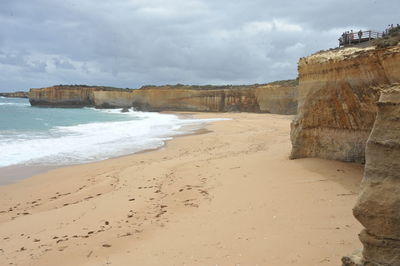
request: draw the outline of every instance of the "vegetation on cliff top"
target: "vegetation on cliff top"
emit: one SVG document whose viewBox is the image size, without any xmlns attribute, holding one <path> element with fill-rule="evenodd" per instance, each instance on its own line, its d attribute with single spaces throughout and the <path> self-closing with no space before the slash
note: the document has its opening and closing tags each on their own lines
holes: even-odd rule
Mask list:
<svg viewBox="0 0 400 266">
<path fill-rule="evenodd" d="M 83 85 L 76 85 L 78 84 L 72 85 L 65 85 L 59 84 L 61 85 L 55 85 L 48 88 L 58 88 L 67 90 L 70 89 L 78 89 L 83 88 L 99 90 L 108 91 L 123 91 L 130 90 L 132 89 L 126 88 L 120 88 L 105 86 L 101 86 Z M 36 88 L 32 90 L 35 90 L 37 89 L 40 90 L 44 88 Z"/>
<path fill-rule="evenodd" d="M 388 34 L 381 38 L 374 40 L 373 43 L 377 48 L 384 48 L 393 46 L 397 45 L 400 41 L 400 26 L 396 26 L 396 27 L 391 28 L 388 30 Z"/>
<path fill-rule="evenodd" d="M 175 89 L 180 88 L 178 89 L 197 90 L 213 90 L 236 89 L 250 89 L 268 85 L 281 86 L 297 86 L 298 84 L 298 80 L 296 79 L 294 80 L 286 80 L 276 81 L 269 83 L 263 84 L 241 85 L 186 85 L 178 83 L 179 84 L 173 85 L 162 85 L 164 86 L 148 85 L 143 86 L 139 89 Z"/>
<path fill-rule="evenodd" d="M 150 89 L 175 89 L 198 90 L 209 90 L 242 89 L 253 89 L 258 87 L 271 85 L 272 86 L 298 86 L 298 78 L 293 80 L 286 80 L 276 81 L 269 83 L 263 84 L 241 85 L 186 85 L 182 84 L 170 85 L 163 85 L 159 86 L 153 85 L 146 85 L 139 88 L 145 90 Z M 83 89 L 90 89 L 102 91 L 131 91 L 135 89 L 127 88 L 121 88 L 102 86 L 80 85 L 56 85 L 48 88 L 53 88 L 66 90 Z M 36 88 L 34 89 L 30 89 L 35 91 L 44 89 L 46 88 Z"/>
</svg>

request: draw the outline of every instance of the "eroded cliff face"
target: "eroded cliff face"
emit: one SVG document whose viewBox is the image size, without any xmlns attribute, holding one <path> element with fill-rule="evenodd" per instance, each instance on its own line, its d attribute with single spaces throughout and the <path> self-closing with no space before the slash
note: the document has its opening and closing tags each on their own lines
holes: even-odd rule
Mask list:
<svg viewBox="0 0 400 266">
<path fill-rule="evenodd" d="M 276 82 L 264 85 L 236 86 L 189 86 L 183 85 L 167 86 L 149 86 L 134 90 L 112 89 L 103 89 L 100 87 L 78 87 L 58 86 L 41 89 L 31 89 L 30 96 L 31 105 L 48 106 L 76 107 L 79 106 L 94 106 L 98 108 L 106 108 L 133 107 L 138 110 L 147 111 L 196 111 L 219 112 L 230 112 L 234 111 L 243 112 L 263 112 L 279 114 L 295 114 L 297 110 L 297 81 L 292 80 Z"/>
<path fill-rule="evenodd" d="M 173 111 L 196 111 L 219 112 L 237 111 L 244 112 L 261 112 L 256 98 L 254 88 L 215 89 L 193 89 L 189 86 L 176 87 L 164 86 L 162 87 L 153 87 L 142 89 L 135 91 L 133 99 L 133 107 L 139 110 L 152 111 L 164 111 L 168 110 Z"/>
<path fill-rule="evenodd" d="M 132 107 L 133 94 L 132 90 L 95 90 L 97 91 L 93 91 L 93 96 L 94 106 L 97 108 L 126 108 Z"/>
<path fill-rule="evenodd" d="M 298 105 L 298 86 L 297 82 L 289 81 L 287 82 L 273 83 L 256 87 L 255 90 L 255 96 L 259 105 L 260 111 L 265 113 L 284 114 L 296 114 Z"/>
<path fill-rule="evenodd" d="M 365 171 L 362 185 L 362 189 L 357 203 L 353 210 L 354 215 L 365 228 L 360 235 L 360 239 L 364 247 L 361 255 L 357 256 L 346 257 L 343 259 L 344 265 L 400 265 L 400 148 L 400 85 L 396 85 L 384 90 L 383 90 L 378 103 L 378 114 L 371 134 L 368 140 L 366 150 L 366 160 Z"/>
<path fill-rule="evenodd" d="M 30 89 L 29 95 L 29 99 L 32 106 L 60 107 L 75 107 L 92 106 L 94 105 L 93 96 L 93 91 L 99 89 L 95 87 L 83 86 L 54 86 L 52 87 L 34 89 Z"/>
<path fill-rule="evenodd" d="M 365 145 L 375 120 L 377 112 L 377 102 L 383 86 L 392 84 L 400 81 L 400 46 L 384 49 L 366 48 L 362 49 L 352 48 L 322 52 L 299 60 L 298 114 L 292 123 L 291 128 L 292 151 L 291 158 L 314 157 L 344 161 L 365 162 Z"/>
</svg>

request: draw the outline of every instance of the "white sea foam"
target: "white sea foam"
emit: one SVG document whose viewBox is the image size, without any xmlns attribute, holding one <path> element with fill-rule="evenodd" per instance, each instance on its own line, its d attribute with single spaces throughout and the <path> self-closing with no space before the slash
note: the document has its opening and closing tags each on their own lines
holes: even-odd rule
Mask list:
<svg viewBox="0 0 400 266">
<path fill-rule="evenodd" d="M 0 162 L 0 167 L 18 164 L 32 164 L 53 165 L 72 164 L 95 161 L 155 148 L 162 146 L 166 140 L 170 139 L 174 135 L 178 135 L 184 133 L 188 133 L 188 129 L 184 130 L 182 126 L 189 125 L 195 125 L 199 126 L 205 123 L 221 119 L 179 119 L 176 115 L 142 112 L 123 113 L 131 117 L 136 120 L 123 121 L 91 123 L 72 126 L 56 127 L 51 129 L 48 133 L 39 135 L 23 134 L 9 138 L 0 138 L 0 149 L 1 153 Z M 117 113 L 121 115 L 120 110 L 101 110 L 101 112 Z"/>
<path fill-rule="evenodd" d="M 28 103 L 18 103 L 12 102 L 10 103 L 0 103 L 0 105 L 8 105 L 13 106 L 11 105 L 16 106 L 30 106 L 30 104 Z"/>
</svg>

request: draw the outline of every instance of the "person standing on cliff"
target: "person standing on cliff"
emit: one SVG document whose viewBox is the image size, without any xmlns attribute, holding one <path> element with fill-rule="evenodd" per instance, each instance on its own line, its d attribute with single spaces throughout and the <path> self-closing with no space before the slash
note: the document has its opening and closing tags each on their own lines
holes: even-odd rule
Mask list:
<svg viewBox="0 0 400 266">
<path fill-rule="evenodd" d="M 348 38 L 349 40 L 348 36 L 348 32 L 347 30 L 344 34 L 343 32 L 344 38 L 344 45 L 348 44 Z"/>
<path fill-rule="evenodd" d="M 354 34 L 352 29 L 349 35 L 349 44 L 352 44 L 354 38 Z"/>
<path fill-rule="evenodd" d="M 359 42 L 360 44 L 361 40 L 363 33 L 361 29 L 360 30 L 358 33 Z"/>
<path fill-rule="evenodd" d="M 342 46 L 344 46 L 345 42 L 345 37 L 346 35 L 344 31 L 339 39 L 339 47 Z"/>
</svg>

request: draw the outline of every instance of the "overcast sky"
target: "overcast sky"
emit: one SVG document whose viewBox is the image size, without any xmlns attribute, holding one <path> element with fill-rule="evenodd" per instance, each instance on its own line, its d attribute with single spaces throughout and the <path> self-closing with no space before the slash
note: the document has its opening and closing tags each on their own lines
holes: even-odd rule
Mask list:
<svg viewBox="0 0 400 266">
<path fill-rule="evenodd" d="M 297 59 L 320 50 L 337 46 L 339 35 L 346 30 L 372 29 L 381 31 L 390 23 L 400 23 L 400 0 L 394 0 L 273 0 L 74 0 L 0 0 L 0 91 L 26 90 L 33 87 L 41 87 L 59 84 L 84 84 L 134 88 L 149 84 L 245 84 L 264 83 L 277 80 L 297 78 Z"/>
</svg>

